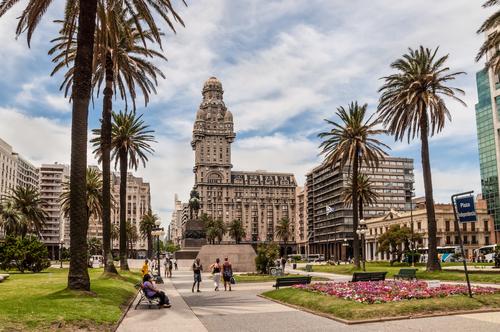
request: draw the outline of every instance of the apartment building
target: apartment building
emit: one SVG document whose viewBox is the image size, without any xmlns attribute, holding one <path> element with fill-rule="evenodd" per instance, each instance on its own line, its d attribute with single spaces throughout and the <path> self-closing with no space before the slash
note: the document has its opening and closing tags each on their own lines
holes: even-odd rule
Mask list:
<svg viewBox="0 0 500 332">
<path fill-rule="evenodd" d="M 342 169 L 338 164 L 332 168 L 323 164 L 314 169 L 306 175 L 307 199 L 307 213 L 309 248 L 311 254 L 324 254 L 326 258 L 345 259 L 352 255 L 352 236 L 353 232 L 352 221 L 352 208 L 343 203 L 343 193 L 348 184 L 350 171 L 348 165 Z M 376 204 L 371 206 L 364 206 L 364 218 L 373 217 L 384 214 L 393 209 L 400 211 L 408 211 L 411 206 L 411 191 L 413 180 L 413 159 L 392 157 L 387 157 L 380 162 L 378 167 L 373 169 L 365 166 L 361 167 L 361 172 L 365 174 L 370 178 L 374 190 L 380 195 Z"/>
</svg>

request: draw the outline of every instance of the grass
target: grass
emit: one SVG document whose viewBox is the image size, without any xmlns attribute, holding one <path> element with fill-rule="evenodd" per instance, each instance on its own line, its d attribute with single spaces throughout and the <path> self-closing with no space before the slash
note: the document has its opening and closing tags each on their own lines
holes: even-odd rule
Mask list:
<svg viewBox="0 0 500 332">
<path fill-rule="evenodd" d="M 425 272 L 425 264 L 417 264 L 416 268 L 418 269 L 417 274 L 416 273 L 418 279 L 433 279 L 449 281 L 465 281 L 465 276 L 463 271 L 450 271 L 446 270 L 431 272 Z M 383 271 L 388 271 L 386 278 L 392 278 L 394 274 L 397 274 L 401 268 L 412 268 L 407 265 L 409 264 L 400 263 L 396 263 L 392 266 L 387 262 L 366 262 L 366 272 Z M 312 272 L 326 272 L 330 273 L 351 275 L 355 272 L 358 272 L 362 270 L 355 269 L 353 264 L 343 264 L 339 265 L 312 265 Z M 484 283 L 500 283 L 500 270 L 499 273 L 470 272 L 469 275 L 471 282 Z M 459 265 L 462 263 L 447 263 L 442 266 L 452 266 Z"/>
<path fill-rule="evenodd" d="M 58 269 L 50 268 L 41 273 L 10 273 L 10 278 L 0 284 L 0 331 L 50 330 L 55 329 L 73 331 L 78 329 L 101 330 L 110 330 L 120 317 L 125 304 L 135 292 L 134 284 L 141 279 L 139 273 L 130 272 L 122 273 L 120 278 L 112 278 L 103 276 L 103 269 L 89 269 L 91 280 L 91 293 L 75 292 L 66 289 L 68 269 Z"/>
<path fill-rule="evenodd" d="M 309 309 L 316 312 L 325 313 L 346 320 L 355 320 L 376 319 L 403 316 L 415 316 L 428 314 L 445 313 L 449 313 L 454 311 L 484 309 L 496 309 L 500 308 L 500 294 L 476 296 L 472 299 L 466 296 L 450 296 L 443 298 L 403 300 L 404 301 L 375 304 L 365 304 L 342 299 L 336 297 L 293 288 L 282 288 L 284 289 L 269 291 L 261 294 L 266 297 Z"/>
<path fill-rule="evenodd" d="M 249 274 L 235 274 L 234 277 L 236 282 L 239 283 L 264 282 L 273 282 L 275 281 L 277 277 L 275 276 L 267 275 L 263 274 L 247 273 Z M 305 275 L 295 274 L 287 274 L 283 277 L 292 277 L 303 276 Z M 324 281 L 329 279 L 326 278 L 316 277 L 313 277 L 312 280 L 320 281 L 320 280 Z"/>
</svg>

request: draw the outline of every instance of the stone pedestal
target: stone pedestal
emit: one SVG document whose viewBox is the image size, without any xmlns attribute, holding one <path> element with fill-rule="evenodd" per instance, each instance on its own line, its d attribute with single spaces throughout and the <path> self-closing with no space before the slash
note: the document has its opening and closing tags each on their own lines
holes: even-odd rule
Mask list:
<svg viewBox="0 0 500 332">
<path fill-rule="evenodd" d="M 227 245 L 204 245 L 200 250 L 197 256 L 201 261 L 204 268 L 205 272 L 209 272 L 208 267 L 215 262 L 216 258 L 219 258 L 222 265 L 225 257 L 228 257 L 234 272 L 256 272 L 255 260 L 256 256 L 255 250 L 248 244 L 231 244 Z"/>
</svg>

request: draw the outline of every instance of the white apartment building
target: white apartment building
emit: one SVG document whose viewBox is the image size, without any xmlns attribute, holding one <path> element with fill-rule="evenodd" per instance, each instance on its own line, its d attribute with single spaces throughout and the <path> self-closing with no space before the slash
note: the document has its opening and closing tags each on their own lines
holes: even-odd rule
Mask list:
<svg viewBox="0 0 500 332">
<path fill-rule="evenodd" d="M 69 181 L 69 165 L 55 163 L 53 164 L 43 164 L 40 168 L 40 191 L 41 197 L 45 202 L 42 208 L 49 214 L 41 233 L 41 238 L 48 248 L 50 259 L 58 259 L 59 255 L 59 249 L 63 240 L 64 246 L 69 249 L 69 219 L 64 217 L 61 207 L 60 196 L 63 191 L 63 184 Z M 68 233 L 65 237 L 64 231 L 67 226 Z"/>
</svg>

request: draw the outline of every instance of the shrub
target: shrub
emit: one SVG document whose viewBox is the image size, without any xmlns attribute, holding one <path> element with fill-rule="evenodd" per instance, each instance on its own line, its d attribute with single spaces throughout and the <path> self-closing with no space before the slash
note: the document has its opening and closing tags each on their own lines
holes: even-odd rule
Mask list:
<svg viewBox="0 0 500 332">
<path fill-rule="evenodd" d="M 22 274 L 26 270 L 37 273 L 50 266 L 50 262 L 48 259 L 48 251 L 46 246 L 34 236 L 27 236 L 25 237 L 8 237 L 4 243 L 0 245 L 0 268 L 7 270 L 14 268 L 17 268 Z"/>
<path fill-rule="evenodd" d="M 271 243 L 269 244 L 260 244 L 257 249 L 257 257 L 255 258 L 256 268 L 258 272 L 264 274 L 268 273 L 269 267 L 273 266 L 275 261 L 279 256 L 279 246 L 275 243 Z"/>
</svg>

